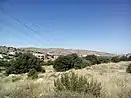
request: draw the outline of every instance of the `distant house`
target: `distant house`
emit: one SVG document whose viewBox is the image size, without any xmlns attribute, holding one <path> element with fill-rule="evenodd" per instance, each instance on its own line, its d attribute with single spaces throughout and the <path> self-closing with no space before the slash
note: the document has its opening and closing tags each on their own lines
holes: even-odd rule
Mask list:
<svg viewBox="0 0 131 98">
<path fill-rule="evenodd" d="M 44 59 L 45 55 L 41 53 L 34 53 L 32 54 L 38 58 L 43 59 Z"/>
</svg>

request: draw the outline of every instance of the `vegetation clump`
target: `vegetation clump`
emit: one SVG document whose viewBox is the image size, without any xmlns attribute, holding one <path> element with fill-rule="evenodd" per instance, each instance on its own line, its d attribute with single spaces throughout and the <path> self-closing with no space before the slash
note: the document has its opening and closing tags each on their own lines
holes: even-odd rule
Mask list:
<svg viewBox="0 0 131 98">
<path fill-rule="evenodd" d="M 18 74 L 27 73 L 28 72 L 32 69 L 36 70 L 38 72 L 42 71 L 42 66 L 41 68 L 42 63 L 41 65 L 41 60 L 30 53 L 22 53 L 18 55 L 19 56 L 14 59 L 10 61 L 9 62 L 7 65 L 8 66 L 6 72 L 7 75 L 12 74 Z"/>
<path fill-rule="evenodd" d="M 84 60 L 80 57 L 78 57 L 78 55 L 74 53 L 72 54 L 71 54 L 64 56 L 62 55 L 57 58 L 54 62 L 54 65 L 53 66 L 56 71 L 66 71 L 72 68 L 78 68 L 76 69 L 80 68 L 83 68 L 87 66 L 90 66 L 90 62 L 88 62 L 85 60 Z"/>
<path fill-rule="evenodd" d="M 49 59 L 46 63 L 45 61 L 43 65 L 48 66 L 55 64 L 54 63 L 54 61 L 50 60 Z"/>
<path fill-rule="evenodd" d="M 131 73 L 131 64 L 129 64 L 126 70 L 127 73 Z"/>
<path fill-rule="evenodd" d="M 28 74 L 28 77 L 32 79 L 37 79 L 38 78 L 38 74 L 36 70 L 33 68 L 32 70 L 31 68 Z"/>
<path fill-rule="evenodd" d="M 71 73 L 66 73 L 61 75 L 61 77 L 54 81 L 55 91 L 58 92 L 64 92 L 62 91 L 66 92 L 64 91 L 69 92 L 74 92 L 86 94 L 90 94 L 96 97 L 100 97 L 102 88 L 101 85 L 101 83 L 99 83 L 95 80 L 93 79 L 89 79 L 83 76 L 79 76 L 73 72 L 69 72 Z"/>
<path fill-rule="evenodd" d="M 90 61 L 91 63 L 91 65 L 99 64 L 101 62 L 98 61 L 98 57 L 95 55 L 87 55 L 85 58 L 85 59 Z"/>
</svg>

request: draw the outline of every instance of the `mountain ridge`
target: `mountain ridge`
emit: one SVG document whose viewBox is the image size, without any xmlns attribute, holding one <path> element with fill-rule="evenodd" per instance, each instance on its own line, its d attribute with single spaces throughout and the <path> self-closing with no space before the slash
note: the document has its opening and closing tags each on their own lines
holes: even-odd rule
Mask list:
<svg viewBox="0 0 131 98">
<path fill-rule="evenodd" d="M 4 52 L 2 51 L 9 52 L 24 51 L 39 52 L 45 54 L 50 53 L 48 54 L 59 55 L 57 56 L 61 55 L 65 55 L 73 53 L 75 53 L 79 55 L 86 56 L 87 55 L 91 55 L 106 56 L 116 56 L 116 54 L 104 52 L 91 50 L 81 49 L 72 49 L 58 48 L 44 48 L 30 47 L 24 47 L 20 48 L 10 47 L 4 46 L 0 46 L 0 52 Z"/>
</svg>

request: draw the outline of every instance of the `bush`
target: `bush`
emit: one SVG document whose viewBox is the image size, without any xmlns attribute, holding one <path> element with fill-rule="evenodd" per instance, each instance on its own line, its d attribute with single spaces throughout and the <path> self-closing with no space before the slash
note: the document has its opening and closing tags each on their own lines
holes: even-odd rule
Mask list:
<svg viewBox="0 0 131 98">
<path fill-rule="evenodd" d="M 131 73 L 131 64 L 129 64 L 126 70 L 127 73 Z"/>
<path fill-rule="evenodd" d="M 91 66 L 91 62 L 90 61 L 83 58 L 78 57 L 80 58 L 75 62 L 74 67 L 75 69 L 79 69 L 84 68 L 88 66 Z"/>
<path fill-rule="evenodd" d="M 101 88 L 101 83 L 99 83 L 95 80 L 91 79 L 87 79 L 87 78 L 83 76 L 79 76 L 73 72 L 69 73 L 66 73 L 61 75 L 61 77 L 54 81 L 55 91 L 58 92 L 65 91 L 70 92 L 74 92 L 86 94 L 91 94 L 97 97 L 100 97 L 102 86 Z"/>
<path fill-rule="evenodd" d="M 120 58 L 117 56 L 114 57 L 113 58 L 112 56 L 111 61 L 115 63 L 120 62 Z"/>
<path fill-rule="evenodd" d="M 29 53 L 23 53 L 21 54 L 17 57 L 9 62 L 8 67 L 6 71 L 7 76 L 9 74 L 20 74 L 29 72 L 31 69 L 34 69 L 39 72 L 42 70 L 41 63 L 40 59 L 36 57 Z"/>
<path fill-rule="evenodd" d="M 31 68 L 28 74 L 28 77 L 33 79 L 37 79 L 38 78 L 38 74 L 36 70 L 33 68 L 32 70 Z"/>
<path fill-rule="evenodd" d="M 128 61 L 131 61 L 131 56 L 129 56 L 128 59 Z"/>
<path fill-rule="evenodd" d="M 80 69 L 86 67 L 86 66 L 90 66 L 91 64 L 91 62 L 90 61 L 80 57 L 78 57 L 78 55 L 74 53 L 75 54 L 69 54 L 65 56 L 59 56 L 54 62 L 54 66 L 53 66 L 56 71 L 66 71 L 72 68 Z"/>
<path fill-rule="evenodd" d="M 42 68 L 41 72 L 44 73 L 46 72 L 45 68 Z"/>
<path fill-rule="evenodd" d="M 0 60 L 0 67 L 7 67 L 8 65 L 8 61 L 6 61 Z"/>
<path fill-rule="evenodd" d="M 129 89 L 123 90 L 122 88 L 121 92 L 120 92 L 116 95 L 118 95 L 118 98 L 131 98 L 131 89 Z"/>
<path fill-rule="evenodd" d="M 121 56 L 120 59 L 120 61 L 128 61 L 128 58 L 125 56 Z"/>
<path fill-rule="evenodd" d="M 78 58 L 77 54 L 68 54 L 70 55 L 62 56 L 62 55 L 57 58 L 54 62 L 54 65 L 53 66 L 56 71 L 64 71 L 68 70 L 72 68 L 74 68 L 75 63 L 78 61 L 79 57 Z"/>
<path fill-rule="evenodd" d="M 91 63 L 91 65 L 100 64 L 99 60 L 98 62 L 98 57 L 94 55 L 87 55 L 85 58 L 85 59 L 90 61 Z"/>
<path fill-rule="evenodd" d="M 53 68 L 57 71 L 65 71 L 70 69 L 70 65 L 69 58 L 65 57 L 67 56 L 62 56 L 62 55 L 58 57 L 54 62 Z"/>
<path fill-rule="evenodd" d="M 98 64 L 104 63 L 108 63 L 111 62 L 111 58 L 106 56 L 99 56 L 97 57 L 98 61 Z"/>
<path fill-rule="evenodd" d="M 54 62 L 50 60 L 46 62 L 44 62 L 44 65 L 49 66 L 54 64 Z"/>
</svg>

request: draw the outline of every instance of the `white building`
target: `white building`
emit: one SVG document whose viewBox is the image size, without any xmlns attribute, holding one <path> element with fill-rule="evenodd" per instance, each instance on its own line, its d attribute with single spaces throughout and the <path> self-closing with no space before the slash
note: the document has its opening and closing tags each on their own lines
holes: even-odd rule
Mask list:
<svg viewBox="0 0 131 98">
<path fill-rule="evenodd" d="M 40 53 L 34 53 L 32 54 L 38 58 L 43 59 L 45 55 Z"/>
</svg>

